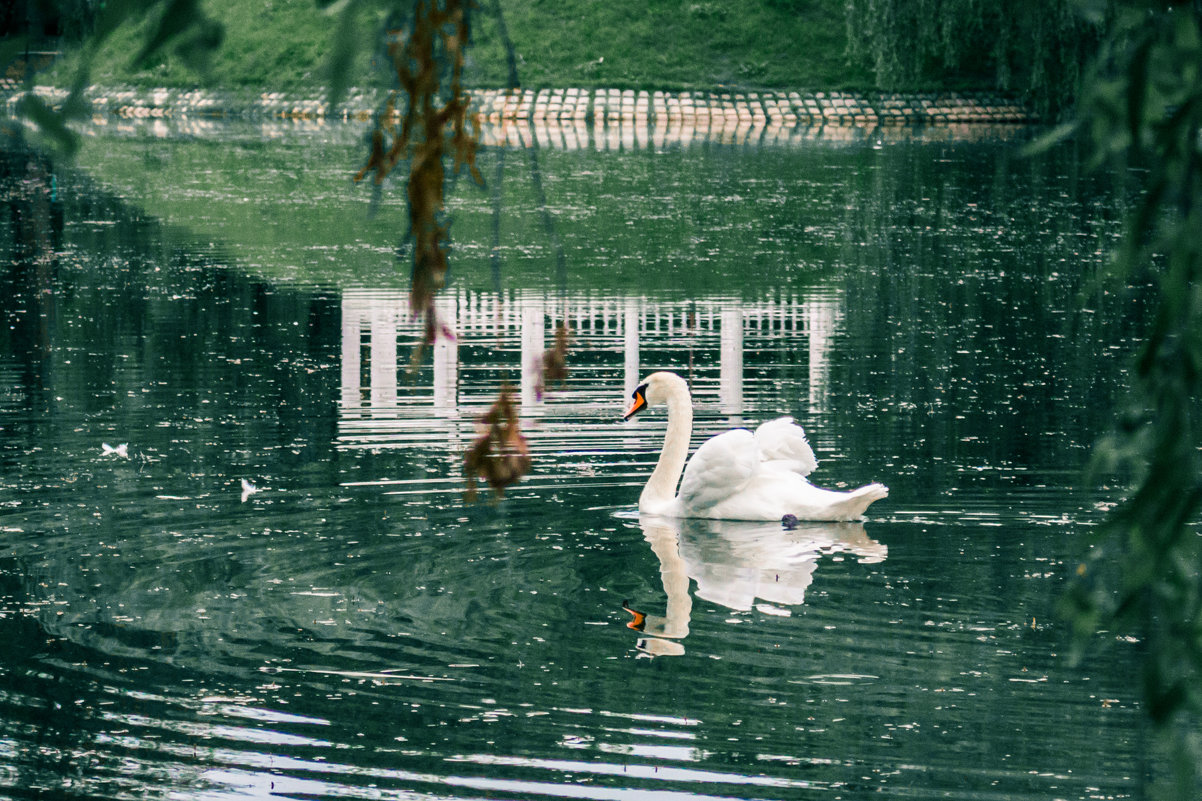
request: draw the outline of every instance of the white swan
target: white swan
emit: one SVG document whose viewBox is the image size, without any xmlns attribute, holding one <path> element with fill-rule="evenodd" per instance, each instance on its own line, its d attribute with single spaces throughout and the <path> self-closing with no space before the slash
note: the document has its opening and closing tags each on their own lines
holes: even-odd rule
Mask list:
<svg viewBox="0 0 1202 801">
<path fill-rule="evenodd" d="M 658 461 L 639 498 L 639 513 L 670 517 L 739 520 L 780 520 L 789 515 L 801 521 L 846 521 L 859 519 L 871 503 L 887 496 L 888 488 L 876 482 L 849 492 L 836 492 L 813 486 L 805 478 L 818 464 L 801 428 L 788 416 L 764 423 L 753 432 L 735 428 L 703 442 L 685 467 L 692 429 L 692 401 L 686 382 L 674 373 L 663 371 L 651 374 L 634 392 L 624 419 L 628 419 L 649 406 L 666 402 L 668 409 L 667 433 Z"/>
</svg>

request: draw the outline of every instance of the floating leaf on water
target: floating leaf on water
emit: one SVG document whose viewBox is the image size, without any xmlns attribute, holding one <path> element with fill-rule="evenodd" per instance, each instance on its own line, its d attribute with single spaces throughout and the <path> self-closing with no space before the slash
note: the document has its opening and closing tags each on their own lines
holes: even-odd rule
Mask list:
<svg viewBox="0 0 1202 801">
<path fill-rule="evenodd" d="M 122 443 L 116 446 L 113 446 L 107 443 L 102 443 L 102 456 L 109 457 L 115 457 L 129 459 L 128 450 L 128 443 Z"/>
</svg>

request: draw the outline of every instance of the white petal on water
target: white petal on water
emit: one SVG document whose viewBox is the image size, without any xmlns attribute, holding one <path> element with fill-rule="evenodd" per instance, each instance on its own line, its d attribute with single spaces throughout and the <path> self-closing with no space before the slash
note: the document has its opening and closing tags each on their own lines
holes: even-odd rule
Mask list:
<svg viewBox="0 0 1202 801">
<path fill-rule="evenodd" d="M 102 443 L 102 456 L 109 457 L 129 458 L 128 451 L 128 443 L 122 443 L 116 446 L 113 446 L 107 443 Z"/>
</svg>

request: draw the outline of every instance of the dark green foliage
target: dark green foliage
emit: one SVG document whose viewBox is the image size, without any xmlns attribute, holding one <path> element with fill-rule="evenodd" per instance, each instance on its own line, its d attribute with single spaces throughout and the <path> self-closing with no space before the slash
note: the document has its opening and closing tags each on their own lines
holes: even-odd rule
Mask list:
<svg viewBox="0 0 1202 801">
<path fill-rule="evenodd" d="M 871 68 L 880 87 L 890 90 L 911 90 L 917 88 L 989 87 L 1018 95 L 1046 117 L 1055 119 L 1070 109 L 1078 91 L 1082 68 L 1096 48 L 1101 36 L 1100 21 L 1082 14 L 1074 0 L 847 0 L 848 50 L 854 62 Z"/>
<path fill-rule="evenodd" d="M 1089 561 L 1078 569 L 1078 579 L 1066 600 L 1066 608 L 1079 634 L 1116 629 L 1139 639 L 1144 657 L 1144 697 L 1147 713 L 1171 744 L 1171 769 L 1157 778 L 1168 796 L 1181 799 L 1199 798 L 1199 714 L 1202 710 L 1202 550 L 1198 523 L 1202 500 L 1202 114 L 1202 4 L 1127 0 L 1116 7 L 1111 30 L 1087 81 L 1076 122 L 1052 135 L 1080 131 L 1091 144 L 1097 160 L 1139 167 L 1143 190 L 1128 222 L 1123 244 L 1114 261 L 1116 278 L 1131 281 L 1152 278 L 1159 286 L 1160 304 L 1132 373 L 1132 394 L 1115 431 L 1097 450 L 1100 465 L 1132 477 L 1129 496 L 1112 514 Z"/>
<path fill-rule="evenodd" d="M 165 0 L 158 18 L 141 50 L 134 60 L 135 65 L 143 66 L 169 45 L 175 45 L 177 51 L 193 68 L 202 68 L 210 54 L 220 45 L 223 34 L 221 26 L 205 16 L 199 7 L 199 0 Z"/>
<path fill-rule="evenodd" d="M 359 20 L 360 4 L 357 0 L 349 0 L 344 6 L 339 16 L 327 69 L 329 108 L 338 108 L 350 84 L 355 57 L 361 45 L 359 38 L 361 34 L 358 24 Z M 319 0 L 319 6 L 324 4 Z"/>
<path fill-rule="evenodd" d="M 82 94 L 90 83 L 92 65 L 97 53 L 109 37 L 122 28 L 150 20 L 145 37 L 130 64 L 143 67 L 168 49 L 174 52 L 193 70 L 202 71 L 207 67 L 209 58 L 222 43 L 224 32 L 220 24 L 205 15 L 199 0 L 110 0 L 95 7 L 82 5 L 78 0 L 48 0 L 40 5 L 40 19 L 55 21 L 53 29 L 71 31 L 82 39 L 77 44 L 72 36 L 66 36 L 66 44 L 75 44 L 78 55 L 69 83 L 69 95 L 60 108 L 54 110 L 31 93 L 22 100 L 22 112 L 57 149 L 69 154 L 76 148 L 76 136 L 67 126 L 68 120 L 84 116 L 86 109 Z M 21 44 L 34 42 L 35 31 L 17 39 Z M 6 50 L 11 51 L 13 46 L 10 42 Z"/>
<path fill-rule="evenodd" d="M 93 0 L 6 0 L 0 7 L 0 37 L 27 37 L 36 45 L 60 38 L 76 43 L 88 34 L 99 4 Z"/>
<path fill-rule="evenodd" d="M 22 101 L 21 112 L 38 127 L 42 134 L 62 152 L 71 156 L 76 151 L 78 144 L 76 136 L 66 125 L 63 115 L 54 111 L 42 99 L 35 95 L 29 95 Z"/>
</svg>

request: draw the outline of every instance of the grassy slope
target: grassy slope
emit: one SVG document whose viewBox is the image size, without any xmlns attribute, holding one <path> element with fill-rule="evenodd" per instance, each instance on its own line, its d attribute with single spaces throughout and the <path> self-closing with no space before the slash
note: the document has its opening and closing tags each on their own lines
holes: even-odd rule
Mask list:
<svg viewBox="0 0 1202 801">
<path fill-rule="evenodd" d="M 767 2 L 745 2 L 669 0 L 534 0 L 506 5 L 505 17 L 519 61 L 519 74 L 524 85 L 537 87 L 570 85 L 657 88 L 709 88 L 722 85 L 770 88 L 834 88 L 854 83 L 867 84 L 867 72 L 849 70 L 844 53 L 846 38 L 842 0 L 802 0 L 787 11 Z M 505 75 L 497 69 L 503 56 L 493 17 L 481 14 L 476 42 L 479 78 L 489 85 L 503 85 Z"/>
<path fill-rule="evenodd" d="M 203 9 L 224 26 L 224 41 L 206 73 L 199 74 L 187 66 L 182 58 L 168 50 L 151 69 L 136 71 L 131 69 L 130 60 L 145 40 L 149 20 L 140 25 L 127 25 L 116 31 L 102 47 L 93 64 L 91 78 L 94 84 L 107 85 L 131 84 L 152 87 L 177 87 L 210 86 L 232 89 L 248 87 L 287 91 L 310 86 L 320 86 L 325 79 L 323 68 L 333 34 L 335 19 L 319 11 L 314 0 L 204 0 Z M 62 81 L 76 63 L 69 57 L 53 79 Z M 366 75 L 365 58 L 355 65 L 358 73 Z"/>
<path fill-rule="evenodd" d="M 871 84 L 867 70 L 849 67 L 844 52 L 846 37 L 842 0 L 624 0 L 502 0 L 503 13 L 518 59 L 519 78 L 526 87 L 561 86 L 676 89 L 727 86 L 747 88 L 820 88 L 865 87 Z M 205 0 L 205 12 L 225 25 L 225 40 L 218 57 L 202 79 L 186 68 L 179 57 L 170 55 L 152 69 L 136 73 L 128 71 L 129 54 L 137 52 L 144 32 L 133 28 L 117 32 L 105 46 L 93 65 L 92 83 L 180 87 L 202 85 L 301 91 L 323 86 L 325 64 L 336 21 L 318 10 L 314 0 Z M 504 87 L 508 76 L 491 0 L 485 0 L 476 11 L 468 80 L 472 87 Z M 369 45 L 356 63 L 351 83 L 362 86 L 372 83 Z M 382 19 L 374 10 L 360 15 L 364 42 L 373 41 Z M 56 80 L 65 80 L 65 69 Z"/>
</svg>

